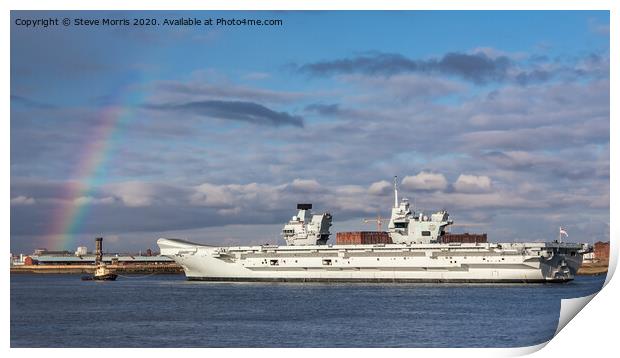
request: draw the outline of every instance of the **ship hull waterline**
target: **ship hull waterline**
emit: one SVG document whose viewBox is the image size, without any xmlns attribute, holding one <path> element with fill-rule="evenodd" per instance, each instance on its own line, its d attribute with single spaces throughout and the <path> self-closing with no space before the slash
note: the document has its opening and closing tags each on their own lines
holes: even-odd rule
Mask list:
<svg viewBox="0 0 620 358">
<path fill-rule="evenodd" d="M 194 276 L 185 278 L 189 281 L 222 282 L 253 282 L 276 283 L 372 283 L 419 284 L 423 283 L 430 284 L 442 284 L 446 283 L 451 284 L 527 284 L 566 283 L 572 281 L 574 278 L 566 279 L 551 280 L 541 279 L 373 279 L 369 278 L 351 279 L 329 278 L 286 278 L 282 277 L 266 278 L 244 277 L 198 277 Z"/>
</svg>

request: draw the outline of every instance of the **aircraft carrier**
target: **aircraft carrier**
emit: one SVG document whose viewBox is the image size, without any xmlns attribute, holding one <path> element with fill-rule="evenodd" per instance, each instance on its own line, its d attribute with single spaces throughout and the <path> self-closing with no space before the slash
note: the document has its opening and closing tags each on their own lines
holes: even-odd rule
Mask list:
<svg viewBox="0 0 620 358">
<path fill-rule="evenodd" d="M 328 244 L 332 217 L 329 213 L 313 214 L 311 204 L 298 204 L 298 213 L 283 227 L 282 235 L 287 245 L 270 245 L 225 247 L 194 243 L 178 239 L 160 238 L 157 242 L 162 254 L 171 258 L 182 266 L 188 280 L 229 281 L 339 282 L 389 282 L 522 283 L 565 282 L 573 280 L 582 262 L 583 254 L 592 251 L 588 244 L 560 242 L 501 243 L 479 242 L 469 243 L 455 242 L 443 243 L 441 239 L 446 235 L 446 228 L 453 223 L 447 211 L 439 211 L 427 216 L 412 209 L 407 199 L 398 200 L 398 192 L 395 180 L 394 191 L 394 205 L 388 227 L 388 233 L 392 243 L 360 244 Z"/>
</svg>

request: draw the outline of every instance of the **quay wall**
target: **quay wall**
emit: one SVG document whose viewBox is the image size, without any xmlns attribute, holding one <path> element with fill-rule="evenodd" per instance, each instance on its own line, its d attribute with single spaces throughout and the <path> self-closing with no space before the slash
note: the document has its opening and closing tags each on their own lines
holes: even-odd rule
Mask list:
<svg viewBox="0 0 620 358">
<path fill-rule="evenodd" d="M 88 264 L 82 265 L 48 265 L 40 265 L 30 265 L 12 266 L 10 272 L 16 274 L 20 273 L 35 274 L 93 274 L 97 266 Z M 107 265 L 107 267 L 119 274 L 148 274 L 152 273 L 159 274 L 183 274 L 183 269 L 175 263 L 167 263 L 163 264 L 159 264 L 143 264 L 121 265 Z"/>
<path fill-rule="evenodd" d="M 577 273 L 577 275 L 599 275 L 606 274 L 608 270 L 608 262 L 606 261 L 598 261 L 600 262 L 590 263 L 584 263 L 580 268 Z"/>
</svg>

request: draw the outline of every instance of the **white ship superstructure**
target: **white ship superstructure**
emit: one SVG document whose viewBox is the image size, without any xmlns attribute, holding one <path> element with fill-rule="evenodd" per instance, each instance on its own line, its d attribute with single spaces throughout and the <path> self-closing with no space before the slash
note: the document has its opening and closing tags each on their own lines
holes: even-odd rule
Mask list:
<svg viewBox="0 0 620 358">
<path fill-rule="evenodd" d="M 160 238 L 157 242 L 163 255 L 170 257 L 182 266 L 188 280 L 231 281 L 285 281 L 308 282 L 318 281 L 347 282 L 565 282 L 573 279 L 582 262 L 583 254 L 591 250 L 587 244 L 553 242 L 549 243 L 438 243 L 438 239 L 445 233 L 444 229 L 452 223 L 446 211 L 437 212 L 428 216 L 410 210 L 408 201 L 404 198 L 399 204 L 395 185 L 395 205 L 388 230 L 394 244 L 356 245 L 335 245 L 327 244 L 332 217 L 329 213 L 313 215 L 309 204 L 298 204 L 299 212 L 285 225 L 282 234 L 287 246 L 270 245 L 223 247 L 192 243 L 184 240 Z"/>
<path fill-rule="evenodd" d="M 291 219 L 285 226 L 282 232 L 283 239 L 286 241 L 287 245 L 293 246 L 308 245 L 325 245 L 330 235 L 329 229 L 331 226 L 332 217 L 330 213 L 316 214 L 312 214 L 310 210 L 312 209 L 312 204 L 297 204 L 298 214 Z"/>
<path fill-rule="evenodd" d="M 436 212 L 427 217 L 421 212 L 416 213 L 410 207 L 409 201 L 405 197 L 399 204 L 398 197 L 397 181 L 395 176 L 394 181 L 394 206 L 392 210 L 388 228 L 389 233 L 393 243 L 402 243 L 406 244 L 415 243 L 425 244 L 438 242 L 439 237 L 445 234 L 445 228 L 453 223 L 449 218 L 448 212 L 444 210 Z"/>
</svg>

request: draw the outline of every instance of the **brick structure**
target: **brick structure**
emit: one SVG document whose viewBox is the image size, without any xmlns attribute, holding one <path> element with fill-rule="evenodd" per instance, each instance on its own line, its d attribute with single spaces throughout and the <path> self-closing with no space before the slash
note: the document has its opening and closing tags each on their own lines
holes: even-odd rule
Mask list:
<svg viewBox="0 0 620 358">
<path fill-rule="evenodd" d="M 36 264 L 32 257 L 28 256 L 27 255 L 24 259 L 24 265 L 29 266 L 35 265 Z"/>
<path fill-rule="evenodd" d="M 610 243 L 608 242 L 599 242 L 601 241 L 594 243 L 594 259 L 600 261 L 608 261 L 609 259 L 610 247 Z"/>
</svg>

